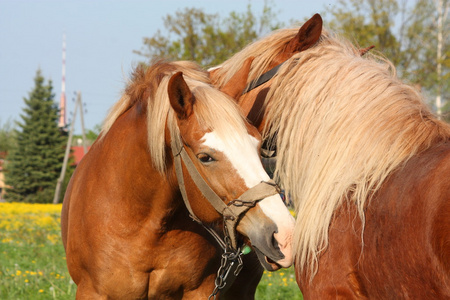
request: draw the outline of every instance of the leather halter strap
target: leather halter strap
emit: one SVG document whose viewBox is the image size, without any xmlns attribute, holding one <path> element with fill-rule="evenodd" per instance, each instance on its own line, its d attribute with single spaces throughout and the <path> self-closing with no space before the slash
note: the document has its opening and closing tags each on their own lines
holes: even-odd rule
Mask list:
<svg viewBox="0 0 450 300">
<path fill-rule="evenodd" d="M 188 210 L 191 218 L 206 228 L 210 233 L 219 243 L 223 249 L 230 246 L 234 250 L 238 250 L 236 234 L 236 228 L 239 221 L 246 212 L 258 202 L 269 196 L 275 195 L 280 193 L 280 189 L 273 180 L 263 181 L 245 192 L 239 198 L 232 201 L 227 205 L 223 201 L 210 187 L 200 174 L 182 145 L 180 150 L 176 150 L 175 143 L 172 141 L 172 149 L 174 157 L 176 174 L 179 186 L 185 205 Z M 181 161 L 182 159 L 192 179 L 203 195 L 219 214 L 223 216 L 225 237 L 229 237 L 231 245 L 226 241 L 223 241 L 217 233 L 211 228 L 207 226 L 197 217 L 193 211 L 187 196 L 186 189 L 184 182 L 183 171 Z"/>
<path fill-rule="evenodd" d="M 282 63 L 276 66 L 268 71 L 264 73 L 259 77 L 251 81 L 247 86 L 242 93 L 243 94 L 244 94 L 267 82 L 268 81 L 273 78 L 273 77 L 277 72 L 278 70 L 285 62 Z"/>
</svg>

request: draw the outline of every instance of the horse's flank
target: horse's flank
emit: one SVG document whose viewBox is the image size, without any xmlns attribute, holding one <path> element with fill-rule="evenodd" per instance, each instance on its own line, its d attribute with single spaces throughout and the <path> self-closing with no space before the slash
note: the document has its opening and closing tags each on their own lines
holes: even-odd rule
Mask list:
<svg viewBox="0 0 450 300">
<path fill-rule="evenodd" d="M 266 126 L 264 132 L 265 139 L 278 134 L 277 144 L 278 156 L 275 177 L 295 202 L 297 217 L 296 227 L 293 240 L 299 266 L 309 268 L 310 276 L 316 273 L 318 255 L 328 246 L 328 229 L 336 209 L 346 201 L 356 204 L 363 225 L 366 203 L 393 171 L 403 167 L 411 157 L 435 145 L 450 140 L 450 129 L 448 124 L 440 121 L 430 112 L 419 93 L 396 78 L 395 69 L 386 59 L 371 53 L 362 58 L 358 49 L 348 42 L 324 32 L 316 46 L 306 51 L 297 53 L 284 64 L 273 78 L 270 90 L 266 98 Z M 217 73 L 218 78 L 216 82 L 219 86 L 238 69 L 246 57 L 255 56 L 248 81 L 252 80 L 267 69 L 263 62 L 271 61 L 296 34 L 298 29 L 284 29 L 276 32 L 270 37 L 252 44 L 221 66 Z"/>
</svg>

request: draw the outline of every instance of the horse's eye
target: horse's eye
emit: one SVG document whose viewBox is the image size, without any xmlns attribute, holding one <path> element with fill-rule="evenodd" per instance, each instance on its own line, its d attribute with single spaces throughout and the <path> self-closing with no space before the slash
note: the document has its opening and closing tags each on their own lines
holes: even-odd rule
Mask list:
<svg viewBox="0 0 450 300">
<path fill-rule="evenodd" d="M 210 156 L 208 154 L 202 153 L 200 154 L 198 154 L 197 157 L 200 161 L 200 162 L 205 163 L 209 163 L 214 161 L 214 159 Z"/>
</svg>

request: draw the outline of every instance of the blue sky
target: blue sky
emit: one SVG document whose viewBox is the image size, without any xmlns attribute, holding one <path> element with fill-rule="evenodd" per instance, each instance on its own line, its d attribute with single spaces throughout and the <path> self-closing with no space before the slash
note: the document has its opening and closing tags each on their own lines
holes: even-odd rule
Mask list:
<svg viewBox="0 0 450 300">
<path fill-rule="evenodd" d="M 163 30 L 163 17 L 186 7 L 202 8 L 206 13 L 218 13 L 223 17 L 227 16 L 231 11 L 244 12 L 249 2 L 242 0 L 217 1 L 205 0 L 116 1 L 58 0 L 49 1 L 33 0 L 0 0 L 0 126 L 9 120 L 19 120 L 24 106 L 24 99 L 33 88 L 36 71 L 40 68 L 44 77 L 52 80 L 55 94 L 55 100 L 59 102 L 61 92 L 62 36 L 66 33 L 66 95 L 68 102 L 68 114 L 74 110 L 74 93 L 80 90 L 86 111 L 85 117 L 85 126 L 89 129 L 102 122 L 109 108 L 119 99 L 127 78 L 136 62 L 143 60 L 140 56 L 133 54 L 133 50 L 140 50 L 143 44 L 141 39 L 153 36 L 158 29 Z M 324 13 L 326 7 L 333 4 L 333 0 L 279 0 L 273 1 L 278 20 L 288 24 L 292 20 L 302 20 L 316 13 Z M 250 1 L 253 12 L 260 14 L 264 1 Z M 75 132 L 81 133 L 80 120 L 76 119 Z"/>
</svg>

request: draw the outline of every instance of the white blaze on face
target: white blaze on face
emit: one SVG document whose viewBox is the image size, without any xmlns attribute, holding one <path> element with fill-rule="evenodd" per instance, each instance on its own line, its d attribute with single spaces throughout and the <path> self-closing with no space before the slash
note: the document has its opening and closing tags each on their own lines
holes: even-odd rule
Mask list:
<svg viewBox="0 0 450 300">
<path fill-rule="evenodd" d="M 251 188 L 263 181 L 268 181 L 270 178 L 263 168 L 258 152 L 258 148 L 259 141 L 249 134 L 247 138 L 228 139 L 229 142 L 222 140 L 213 132 L 209 132 L 204 135 L 202 140 L 205 140 L 202 144 L 217 151 L 222 152 L 227 158 L 240 176 L 241 176 L 248 188 Z M 279 262 L 283 267 L 289 267 L 293 261 L 293 257 L 291 247 L 292 232 L 294 227 L 294 219 L 282 201 L 280 195 L 274 195 L 264 199 L 263 201 L 258 202 L 258 205 L 265 215 L 271 219 L 277 225 L 279 232 L 275 234 L 281 250 L 285 256 L 285 259 Z"/>
<path fill-rule="evenodd" d="M 248 188 L 251 188 L 263 181 L 268 181 L 270 178 L 263 168 L 257 149 L 259 142 L 257 139 L 250 135 L 246 138 L 234 139 L 228 139 L 234 143 L 232 144 L 227 144 L 224 140 L 219 138 L 214 132 L 208 132 L 203 137 L 203 146 L 204 145 L 221 152 L 226 156 L 239 175 L 241 176 Z M 278 225 L 284 224 L 287 226 L 292 226 L 294 219 L 285 206 L 278 195 L 267 197 L 265 200 L 258 203 L 263 212 L 274 221 Z"/>
<path fill-rule="evenodd" d="M 248 188 L 252 187 L 264 180 L 265 181 L 270 179 L 266 172 L 264 170 L 259 157 L 257 149 L 259 142 L 257 139 L 250 135 L 246 138 L 233 139 L 229 139 L 230 143 L 221 139 L 213 132 L 208 132 L 203 137 L 204 142 L 202 144 L 217 151 L 222 152 L 227 158 L 240 176 L 244 181 Z"/>
</svg>

